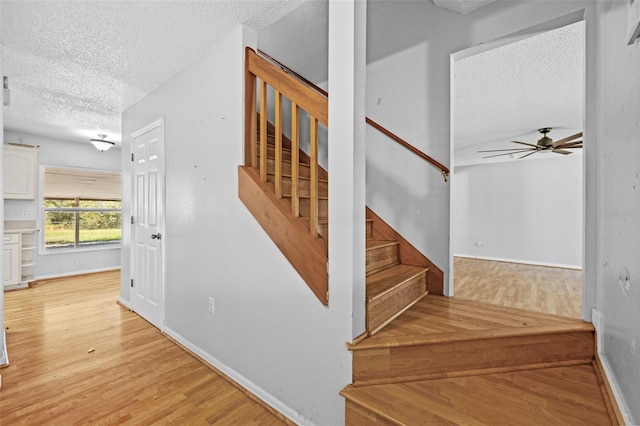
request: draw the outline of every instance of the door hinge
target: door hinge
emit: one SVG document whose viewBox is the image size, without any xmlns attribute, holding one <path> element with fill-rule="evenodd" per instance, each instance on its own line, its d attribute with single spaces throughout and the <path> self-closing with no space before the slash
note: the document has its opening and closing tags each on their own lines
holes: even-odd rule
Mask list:
<svg viewBox="0 0 640 426">
<path fill-rule="evenodd" d="M 133 163 L 134 159 L 134 153 L 131 153 L 131 160 Z"/>
<path fill-rule="evenodd" d="M 134 224 L 134 216 L 131 216 L 131 224 Z"/>
<path fill-rule="evenodd" d="M 329 262 L 327 262 L 326 267 L 326 271 L 328 275 L 329 272 Z"/>
<path fill-rule="evenodd" d="M 130 282 L 130 287 L 132 287 L 133 289 L 134 285 L 134 279 L 131 279 Z"/>
</svg>

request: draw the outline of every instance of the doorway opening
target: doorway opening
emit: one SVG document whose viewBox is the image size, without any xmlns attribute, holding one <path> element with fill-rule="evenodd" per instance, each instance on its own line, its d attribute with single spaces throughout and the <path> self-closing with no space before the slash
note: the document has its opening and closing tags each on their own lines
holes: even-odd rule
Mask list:
<svg viewBox="0 0 640 426">
<path fill-rule="evenodd" d="M 551 29 L 531 31 L 511 42 L 501 42 L 480 52 L 476 48 L 454 54 L 452 64 L 452 115 L 451 270 L 448 295 L 556 315 L 582 318 L 584 231 L 584 158 L 582 145 L 585 109 L 585 20 L 572 17 L 573 23 L 564 19 Z"/>
</svg>

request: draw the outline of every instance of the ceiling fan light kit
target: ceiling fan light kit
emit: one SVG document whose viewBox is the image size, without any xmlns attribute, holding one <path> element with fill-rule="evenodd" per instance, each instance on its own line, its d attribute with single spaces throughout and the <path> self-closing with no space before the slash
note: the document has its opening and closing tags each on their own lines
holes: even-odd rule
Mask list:
<svg viewBox="0 0 640 426">
<path fill-rule="evenodd" d="M 567 155 L 573 153 L 568 149 L 581 149 L 583 140 L 575 140 L 582 137 L 582 132 L 569 136 L 554 142 L 547 134 L 551 132 L 552 127 L 544 127 L 537 130 L 543 135 L 535 144 L 518 141 L 510 141 L 527 147 L 490 150 L 484 150 L 478 151 L 479 153 L 488 152 L 501 152 L 483 157 L 484 159 L 488 158 L 511 155 L 514 158 L 522 159 L 527 157 L 536 153 L 544 153 L 551 152 L 563 155 Z"/>
<path fill-rule="evenodd" d="M 98 134 L 98 139 L 91 139 L 90 141 L 96 149 L 97 149 L 102 152 L 103 152 L 108 150 L 115 145 L 115 143 L 104 139 L 108 136 L 104 134 Z"/>
</svg>

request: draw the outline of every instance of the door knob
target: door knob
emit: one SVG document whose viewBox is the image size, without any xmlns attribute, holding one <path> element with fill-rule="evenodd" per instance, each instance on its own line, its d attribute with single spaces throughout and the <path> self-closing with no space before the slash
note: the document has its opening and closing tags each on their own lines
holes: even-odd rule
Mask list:
<svg viewBox="0 0 640 426">
<path fill-rule="evenodd" d="M 152 234 L 151 237 L 152 239 L 156 239 L 160 240 L 161 238 L 161 234 L 159 233 L 155 233 L 157 234 Z"/>
</svg>

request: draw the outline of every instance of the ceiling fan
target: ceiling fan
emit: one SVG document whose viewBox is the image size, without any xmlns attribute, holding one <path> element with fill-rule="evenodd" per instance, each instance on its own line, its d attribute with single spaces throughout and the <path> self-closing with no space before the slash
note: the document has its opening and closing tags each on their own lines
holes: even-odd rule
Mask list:
<svg viewBox="0 0 640 426">
<path fill-rule="evenodd" d="M 514 155 L 524 154 L 519 159 L 529 156 L 538 152 L 552 152 L 564 155 L 573 153 L 568 149 L 578 149 L 583 147 L 583 141 L 574 139 L 582 137 L 582 132 L 569 136 L 554 142 L 547 134 L 553 129 L 549 127 L 537 129 L 543 136 L 534 144 L 518 141 L 510 141 L 514 143 L 527 146 L 527 148 L 519 148 L 488 150 L 477 151 L 479 152 L 502 152 L 504 153 L 489 155 L 482 158 L 488 158 L 516 154 Z"/>
</svg>

